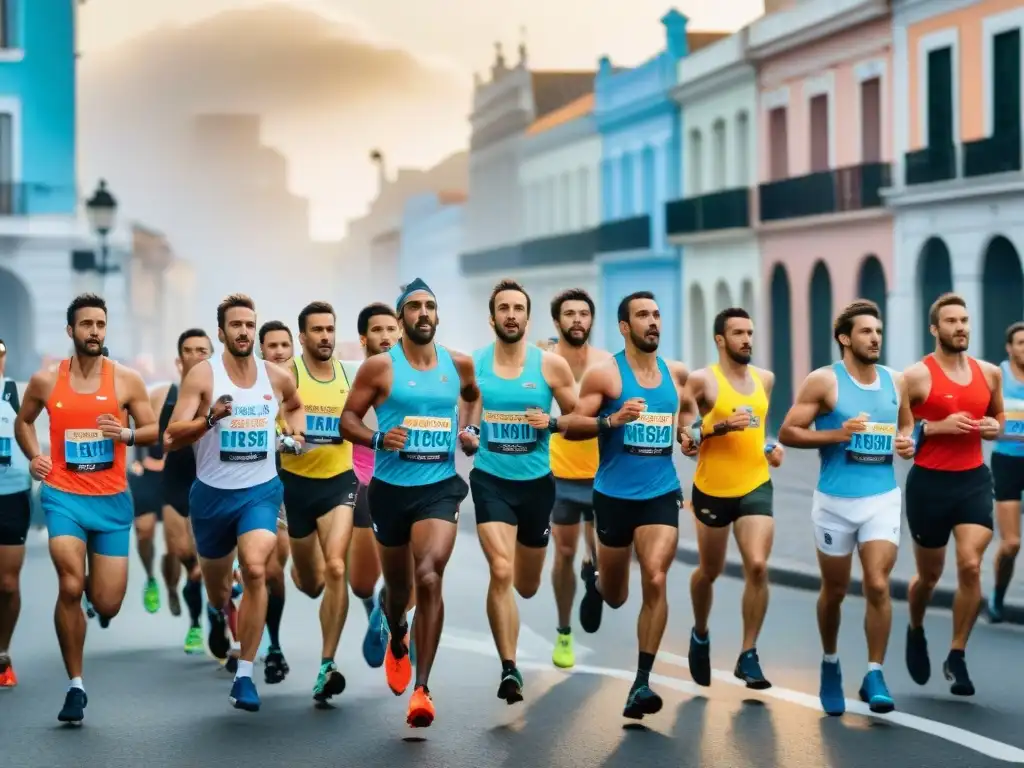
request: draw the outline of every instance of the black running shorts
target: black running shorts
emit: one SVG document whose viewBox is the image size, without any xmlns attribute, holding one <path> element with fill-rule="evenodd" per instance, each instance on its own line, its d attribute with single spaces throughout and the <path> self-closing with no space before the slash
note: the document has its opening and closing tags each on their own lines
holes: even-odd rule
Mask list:
<svg viewBox="0 0 1024 768">
<path fill-rule="evenodd" d="M 375 536 L 381 545 L 387 547 L 400 547 L 409 543 L 412 528 L 415 523 L 430 519 L 444 520 L 453 524 L 458 523 L 459 507 L 468 494 L 470 488 L 460 475 L 456 474 L 446 479 L 426 485 L 404 486 L 391 484 L 374 477 L 368 486 L 367 495 Z"/>
<path fill-rule="evenodd" d="M 1024 493 L 1024 456 L 1015 456 L 994 452 L 991 458 L 991 471 L 993 479 L 995 501 L 1000 502 L 1013 501 L 1020 502 Z"/>
<path fill-rule="evenodd" d="M 340 506 L 355 507 L 357 482 L 354 472 L 349 470 L 330 478 L 310 478 L 282 470 L 279 474 L 284 490 L 284 505 L 286 513 L 289 536 L 295 539 L 305 538 L 316 532 L 318 519 Z"/>
<path fill-rule="evenodd" d="M 581 522 L 593 522 L 594 518 L 593 505 L 593 480 L 564 479 L 555 477 L 555 501 L 551 513 L 551 524 L 556 525 L 577 525 Z"/>
<path fill-rule="evenodd" d="M 682 490 L 672 491 L 657 497 L 644 500 L 624 499 L 608 496 L 595 490 L 593 496 L 596 532 L 598 539 L 603 546 L 619 548 L 630 546 L 633 542 L 635 529 L 651 525 L 664 525 L 678 528 L 679 515 L 683 500 Z"/>
<path fill-rule="evenodd" d="M 160 519 L 163 505 L 162 480 L 162 473 L 155 471 L 144 469 L 142 474 L 138 475 L 132 472 L 128 472 L 128 481 L 133 503 L 135 518 L 148 514 L 156 514 Z"/>
<path fill-rule="evenodd" d="M 691 503 L 694 515 L 699 522 L 708 527 L 717 528 L 726 527 L 740 518 L 750 516 L 773 516 L 773 486 L 770 479 L 747 494 L 737 497 L 716 497 L 703 493 L 694 485 L 692 491 Z"/>
<path fill-rule="evenodd" d="M 31 491 L 27 490 L 15 493 L 0 495 L 0 546 L 24 546 L 31 523 Z"/>
<path fill-rule="evenodd" d="M 353 526 L 356 528 L 372 528 L 372 520 L 369 509 L 368 494 L 368 487 L 360 483 L 357 489 L 353 519 Z"/>
<path fill-rule="evenodd" d="M 993 529 L 993 487 L 992 474 L 986 465 L 963 471 L 938 470 L 923 468 L 915 464 L 908 472 L 905 490 L 905 508 L 908 525 L 914 542 L 921 547 L 932 549 L 946 547 L 954 527 L 961 525 L 973 524 Z"/>
<path fill-rule="evenodd" d="M 550 473 L 534 480 L 516 481 L 501 478 L 474 468 L 469 476 L 477 524 L 499 522 L 517 527 L 517 541 L 523 546 L 533 548 L 547 548 L 550 536 L 550 517 L 555 498 L 555 481 Z"/>
</svg>

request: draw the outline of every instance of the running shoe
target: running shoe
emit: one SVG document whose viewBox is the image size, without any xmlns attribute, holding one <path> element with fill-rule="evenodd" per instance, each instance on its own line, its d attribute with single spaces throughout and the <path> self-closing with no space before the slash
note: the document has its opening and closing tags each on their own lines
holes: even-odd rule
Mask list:
<svg viewBox="0 0 1024 768">
<path fill-rule="evenodd" d="M 10 656 L 6 654 L 0 654 L 0 689 L 9 688 L 13 688 L 17 686 L 18 682 Z"/>
<path fill-rule="evenodd" d="M 381 602 L 382 591 L 377 597 L 368 618 L 368 624 L 362 647 L 364 659 L 370 668 L 378 668 L 383 665 L 386 653 L 387 635 Z"/>
<path fill-rule="evenodd" d="M 340 672 L 333 661 L 322 663 L 313 691 L 313 699 L 320 703 L 326 702 L 335 695 L 339 695 L 345 690 L 346 684 L 345 678 Z"/>
<path fill-rule="evenodd" d="M 84 719 L 84 711 L 87 705 L 88 698 L 84 690 L 76 687 L 71 687 L 67 691 L 63 707 L 58 716 L 58 720 L 63 723 L 74 725 L 80 725 Z"/>
<path fill-rule="evenodd" d="M 906 640 L 905 660 L 909 675 L 915 683 L 922 686 L 929 682 L 931 671 L 927 642 L 923 626 L 916 629 L 908 626 Z"/>
<path fill-rule="evenodd" d="M 871 711 L 877 713 L 889 713 L 895 709 L 894 701 L 886 684 L 881 670 L 870 670 L 865 677 L 859 692 L 860 698 L 869 705 Z"/>
<path fill-rule="evenodd" d="M 951 693 L 956 696 L 973 696 L 975 692 L 975 687 L 968 674 L 965 656 L 963 652 L 951 651 L 943 665 L 943 672 L 946 679 L 951 683 Z"/>
<path fill-rule="evenodd" d="M 191 655 L 200 655 L 205 653 L 206 648 L 203 637 L 202 631 L 200 627 L 193 627 L 189 629 L 184 642 L 184 653 Z"/>
<path fill-rule="evenodd" d="M 765 677 L 761 668 L 758 655 L 756 649 L 751 649 L 741 654 L 734 670 L 734 676 L 745 682 L 747 688 L 755 690 L 763 690 L 771 688 L 771 684 Z"/>
<path fill-rule="evenodd" d="M 405 650 L 400 657 L 396 658 L 392 649 L 391 637 L 389 634 L 384 663 L 387 684 L 396 696 L 403 694 L 411 681 L 412 675 L 412 667 L 409 650 L 408 638 L 401 640 Z"/>
<path fill-rule="evenodd" d="M 146 611 L 151 614 L 158 612 L 161 605 L 161 599 L 158 585 L 155 579 L 149 577 L 143 591 L 143 603 Z"/>
<path fill-rule="evenodd" d="M 819 697 L 823 711 L 829 716 L 840 716 L 845 713 L 845 697 L 843 688 L 841 668 L 839 662 L 829 662 L 823 660 L 821 663 Z M 867 682 L 867 676 L 861 690 L 862 699 Z"/>
<path fill-rule="evenodd" d="M 581 572 L 585 588 L 585 593 L 580 603 L 579 610 L 579 619 L 581 627 L 588 633 L 595 633 L 600 628 L 604 604 L 604 600 L 597 588 L 597 571 L 591 563 L 584 563 Z"/>
<path fill-rule="evenodd" d="M 552 655 L 552 662 L 556 667 L 564 669 L 572 668 L 575 664 L 574 643 L 574 639 L 571 633 L 563 633 L 559 632 L 557 636 Z"/>
<path fill-rule="evenodd" d="M 224 611 L 218 609 L 207 603 L 207 613 L 209 624 L 209 630 L 207 640 L 210 652 L 215 658 L 225 660 L 231 645 L 228 636 L 228 619 Z"/>
<path fill-rule="evenodd" d="M 280 648 L 271 645 L 264 660 L 264 678 L 266 683 L 271 685 L 283 682 L 290 670 Z"/>
<path fill-rule="evenodd" d="M 663 702 L 660 696 L 652 691 L 647 684 L 635 685 L 630 691 L 623 712 L 623 716 L 630 719 L 641 720 L 644 716 L 656 714 L 663 708 Z"/>
<path fill-rule="evenodd" d="M 497 693 L 497 697 L 504 700 L 509 706 L 523 701 L 523 678 L 517 667 L 510 670 L 503 670 Z"/>
<path fill-rule="evenodd" d="M 710 643 L 709 633 L 702 639 L 697 635 L 696 630 L 692 628 L 688 653 L 688 665 L 692 680 L 700 686 L 707 687 L 711 686 Z"/>
<path fill-rule="evenodd" d="M 259 711 L 261 705 L 261 701 L 254 682 L 250 677 L 239 677 L 234 680 L 230 694 L 229 699 L 234 708 L 250 712 L 255 712 Z"/>
<path fill-rule="evenodd" d="M 407 723 L 410 727 L 417 728 L 429 727 L 435 719 L 435 710 L 431 695 L 426 687 L 421 685 L 416 687 L 410 699 L 407 716 Z"/>
</svg>

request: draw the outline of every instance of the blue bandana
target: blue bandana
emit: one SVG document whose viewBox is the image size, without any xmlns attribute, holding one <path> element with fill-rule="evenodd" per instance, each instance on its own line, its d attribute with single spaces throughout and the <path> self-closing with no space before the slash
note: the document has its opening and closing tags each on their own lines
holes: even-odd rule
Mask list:
<svg viewBox="0 0 1024 768">
<path fill-rule="evenodd" d="M 420 278 L 416 278 L 406 285 L 403 291 L 396 301 L 396 310 L 401 313 L 404 304 L 412 294 L 419 292 L 426 292 L 436 300 L 436 296 L 426 283 Z"/>
</svg>

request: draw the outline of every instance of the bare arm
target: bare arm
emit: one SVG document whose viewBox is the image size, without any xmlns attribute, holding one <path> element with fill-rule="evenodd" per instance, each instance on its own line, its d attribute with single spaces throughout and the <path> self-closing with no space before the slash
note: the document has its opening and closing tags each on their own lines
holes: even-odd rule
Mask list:
<svg viewBox="0 0 1024 768">
<path fill-rule="evenodd" d="M 267 366 L 268 372 L 272 385 L 281 394 L 281 417 L 293 435 L 304 435 L 306 427 L 304 407 L 299 396 L 295 375 L 279 366 Z"/>
<path fill-rule="evenodd" d="M 41 454 L 39 443 L 34 424 L 36 420 L 43 410 L 53 384 L 51 374 L 40 372 L 32 376 L 26 388 L 15 422 L 15 434 L 16 440 L 25 457 L 30 461 Z"/>
<path fill-rule="evenodd" d="M 475 365 L 472 357 L 460 353 L 450 352 L 460 377 L 459 429 L 460 433 L 468 425 L 479 427 L 480 418 L 482 411 L 482 401 L 479 388 L 475 374 Z"/>
<path fill-rule="evenodd" d="M 341 415 L 341 429 L 343 438 L 354 444 L 372 448 L 373 430 L 366 426 L 363 420 L 368 410 L 376 404 L 382 393 L 391 359 L 386 355 L 378 355 L 369 358 L 359 367 Z"/>
<path fill-rule="evenodd" d="M 787 414 L 779 433 L 779 441 L 785 446 L 799 448 L 816 448 L 845 442 L 847 438 L 843 430 L 828 430 L 818 431 L 810 428 L 816 417 L 828 409 L 827 401 L 835 382 L 834 373 L 827 369 L 819 369 L 814 371 L 805 379 L 797 395 L 796 401 Z"/>
<path fill-rule="evenodd" d="M 682 429 L 690 427 L 700 419 L 701 409 L 705 407 L 705 369 L 697 369 L 688 376 L 680 397 L 680 412 L 679 427 Z"/>
<path fill-rule="evenodd" d="M 144 446 L 156 443 L 158 439 L 158 425 L 151 402 L 150 395 L 141 376 L 134 370 L 118 366 L 117 371 L 120 382 L 124 388 L 126 397 L 124 405 L 134 422 L 134 445 Z"/>
<path fill-rule="evenodd" d="M 212 396 L 213 376 L 209 363 L 204 361 L 191 369 L 182 382 L 177 402 L 164 435 L 165 450 L 177 450 L 193 444 L 208 431 L 207 417 Z"/>
<path fill-rule="evenodd" d="M 999 421 L 1001 433 L 1005 426 L 1004 404 L 1002 390 L 1002 369 L 998 366 L 987 363 L 983 363 L 988 369 L 991 397 L 987 415 L 992 417 Z"/>
<path fill-rule="evenodd" d="M 557 354 L 545 352 L 543 357 L 542 368 L 547 383 L 551 390 L 555 401 L 558 405 L 561 414 L 566 415 L 572 414 L 576 408 L 577 400 L 576 383 L 570 367 L 567 361 Z M 560 432 L 568 423 L 568 419 L 557 418 L 557 425 Z"/>
<path fill-rule="evenodd" d="M 774 372 L 763 369 L 756 369 L 761 379 L 766 398 L 769 402 L 769 406 L 766 411 L 765 418 L 766 426 L 769 422 L 769 415 L 771 411 L 770 404 L 771 397 L 776 379 Z"/>
<path fill-rule="evenodd" d="M 896 384 L 899 395 L 898 428 L 899 433 L 907 437 L 911 436 L 914 430 L 915 425 L 910 402 L 910 397 L 906 377 L 901 374 L 896 374 Z"/>
<path fill-rule="evenodd" d="M 596 437 L 600 430 L 597 417 L 601 407 L 608 396 L 612 382 L 609 368 L 603 365 L 586 371 L 580 383 L 580 388 L 575 407 L 568 417 L 564 437 L 569 440 L 586 440 Z"/>
</svg>

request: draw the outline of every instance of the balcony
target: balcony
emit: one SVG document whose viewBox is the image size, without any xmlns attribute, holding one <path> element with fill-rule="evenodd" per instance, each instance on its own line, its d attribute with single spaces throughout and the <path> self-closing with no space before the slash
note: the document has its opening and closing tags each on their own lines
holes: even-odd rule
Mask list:
<svg viewBox="0 0 1024 768">
<path fill-rule="evenodd" d="M 891 169 L 889 163 L 866 163 L 763 184 L 759 185 L 760 218 L 762 222 L 769 222 L 874 209 L 882 207 L 881 189 L 889 186 Z"/>
<path fill-rule="evenodd" d="M 904 157 L 906 186 L 911 186 L 935 183 L 955 179 L 957 175 L 956 160 L 956 150 L 954 144 L 950 143 L 922 149 L 906 153 Z"/>
<path fill-rule="evenodd" d="M 651 249 L 651 220 L 648 214 L 619 220 L 600 223 L 597 233 L 597 253 L 610 253 Z"/>
<path fill-rule="evenodd" d="M 73 189 L 68 189 L 42 184 L 19 182 L 0 183 L 0 216 L 48 215 L 58 213 L 73 213 L 77 202 Z"/>
<path fill-rule="evenodd" d="M 1022 146 L 1020 129 L 1016 133 L 1006 134 L 970 142 L 966 142 L 962 145 L 963 155 L 963 177 L 969 178 L 1022 171 Z"/>
<path fill-rule="evenodd" d="M 598 230 L 589 229 L 582 231 L 536 239 L 512 246 L 504 246 L 490 250 L 460 255 L 460 267 L 466 277 L 508 270 L 592 263 L 597 252 Z"/>
<path fill-rule="evenodd" d="M 670 236 L 691 235 L 706 232 L 745 228 L 750 227 L 750 191 L 746 188 L 734 188 L 696 197 L 675 200 L 666 204 L 666 234 Z"/>
</svg>

